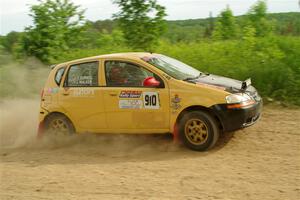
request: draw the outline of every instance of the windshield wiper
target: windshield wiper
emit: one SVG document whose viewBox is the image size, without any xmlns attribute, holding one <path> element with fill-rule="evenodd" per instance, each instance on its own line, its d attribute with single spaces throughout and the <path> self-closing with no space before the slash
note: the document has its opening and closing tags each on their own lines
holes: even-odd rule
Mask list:
<svg viewBox="0 0 300 200">
<path fill-rule="evenodd" d="M 202 73 L 201 71 L 198 76 L 193 77 L 189 77 L 182 80 L 184 81 L 189 81 L 197 79 L 201 77 Z"/>
</svg>

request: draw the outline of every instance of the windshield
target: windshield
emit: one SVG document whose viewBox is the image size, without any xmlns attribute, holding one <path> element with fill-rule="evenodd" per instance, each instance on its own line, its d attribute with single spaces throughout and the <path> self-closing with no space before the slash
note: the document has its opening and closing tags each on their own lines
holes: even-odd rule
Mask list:
<svg viewBox="0 0 300 200">
<path fill-rule="evenodd" d="M 153 57 L 144 57 L 141 59 L 152 65 L 163 71 L 174 78 L 182 80 L 190 79 L 194 79 L 198 77 L 201 72 L 186 64 L 175 59 L 162 55 L 158 54 L 154 54 Z"/>
</svg>

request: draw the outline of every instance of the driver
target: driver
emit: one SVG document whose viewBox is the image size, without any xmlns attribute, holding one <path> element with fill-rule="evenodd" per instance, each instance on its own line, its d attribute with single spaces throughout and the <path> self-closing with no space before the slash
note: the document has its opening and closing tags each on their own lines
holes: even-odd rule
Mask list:
<svg viewBox="0 0 300 200">
<path fill-rule="evenodd" d="M 109 73 L 110 81 L 109 80 L 110 84 L 111 85 L 116 86 L 120 86 L 125 85 L 128 81 L 127 76 L 126 78 L 126 73 L 124 68 L 120 66 L 115 65 L 114 67 L 113 65 Z"/>
</svg>

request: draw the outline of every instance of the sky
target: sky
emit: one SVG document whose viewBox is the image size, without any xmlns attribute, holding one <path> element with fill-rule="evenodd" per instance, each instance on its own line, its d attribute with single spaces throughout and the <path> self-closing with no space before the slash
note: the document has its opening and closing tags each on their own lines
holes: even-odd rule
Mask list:
<svg viewBox="0 0 300 200">
<path fill-rule="evenodd" d="M 240 15 L 245 14 L 256 1 L 257 0 L 157 0 L 158 3 L 166 7 L 166 11 L 168 15 L 166 19 L 170 20 L 185 19 L 208 18 L 210 10 L 216 17 L 228 4 L 233 11 L 234 15 Z M 37 4 L 38 0 L 0 0 L 0 35 L 5 35 L 11 31 L 23 31 L 26 26 L 32 25 L 32 18 L 28 15 L 29 11 L 30 5 Z M 111 18 L 112 14 L 118 12 L 118 9 L 116 5 L 112 4 L 112 0 L 71 0 L 77 5 L 81 5 L 82 8 L 86 9 L 85 15 L 87 19 L 93 21 L 107 19 Z M 267 0 L 268 8 L 268 12 L 272 13 L 283 12 L 300 12 L 300 0 Z"/>
</svg>

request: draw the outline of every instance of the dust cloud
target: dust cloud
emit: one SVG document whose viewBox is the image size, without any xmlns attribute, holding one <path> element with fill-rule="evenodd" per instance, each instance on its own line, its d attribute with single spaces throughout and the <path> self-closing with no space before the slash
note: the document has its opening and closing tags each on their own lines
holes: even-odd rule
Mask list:
<svg viewBox="0 0 300 200">
<path fill-rule="evenodd" d="M 17 98 L 15 99 L 6 99 L 1 101 L 0 106 L 0 146 L 3 148 L 15 149 L 13 148 L 40 149 L 51 149 L 64 148 L 75 152 L 77 151 L 96 151 L 104 154 L 108 153 L 120 154 L 124 154 L 147 151 L 150 150 L 167 151 L 171 151 L 176 149 L 172 141 L 171 136 L 155 135 L 121 135 L 117 134 L 113 135 L 103 134 L 97 134 L 83 133 L 70 136 L 63 136 L 45 135 L 40 139 L 37 138 L 38 117 L 39 109 L 39 99 L 25 99 Z"/>
<path fill-rule="evenodd" d="M 1 101 L 0 106 L 0 143 L 1 147 L 8 147 L 12 148 L 21 147 L 26 145 L 33 141 L 36 137 L 38 118 L 39 104 L 38 100 L 28 99 L 22 99 L 6 99 Z"/>
<path fill-rule="evenodd" d="M 50 69 L 50 68 L 34 58 L 29 58 L 22 61 L 16 61 L 10 54 L 0 54 L 0 98 L 1 96 L 0 105 L 0 145 L 4 148 L 8 147 L 10 148 L 21 147 L 28 144 L 29 142 L 33 141 L 36 136 L 39 106 L 39 95 Z"/>
<path fill-rule="evenodd" d="M 4 59 L 3 55 L 0 55 L 0 94 L 1 100 L 6 99 L 13 99 L 17 98 L 24 99 L 38 99 L 42 88 L 50 71 L 50 67 L 43 64 L 35 58 L 29 58 L 25 60 L 21 61 L 16 61 L 8 54 Z"/>
</svg>

